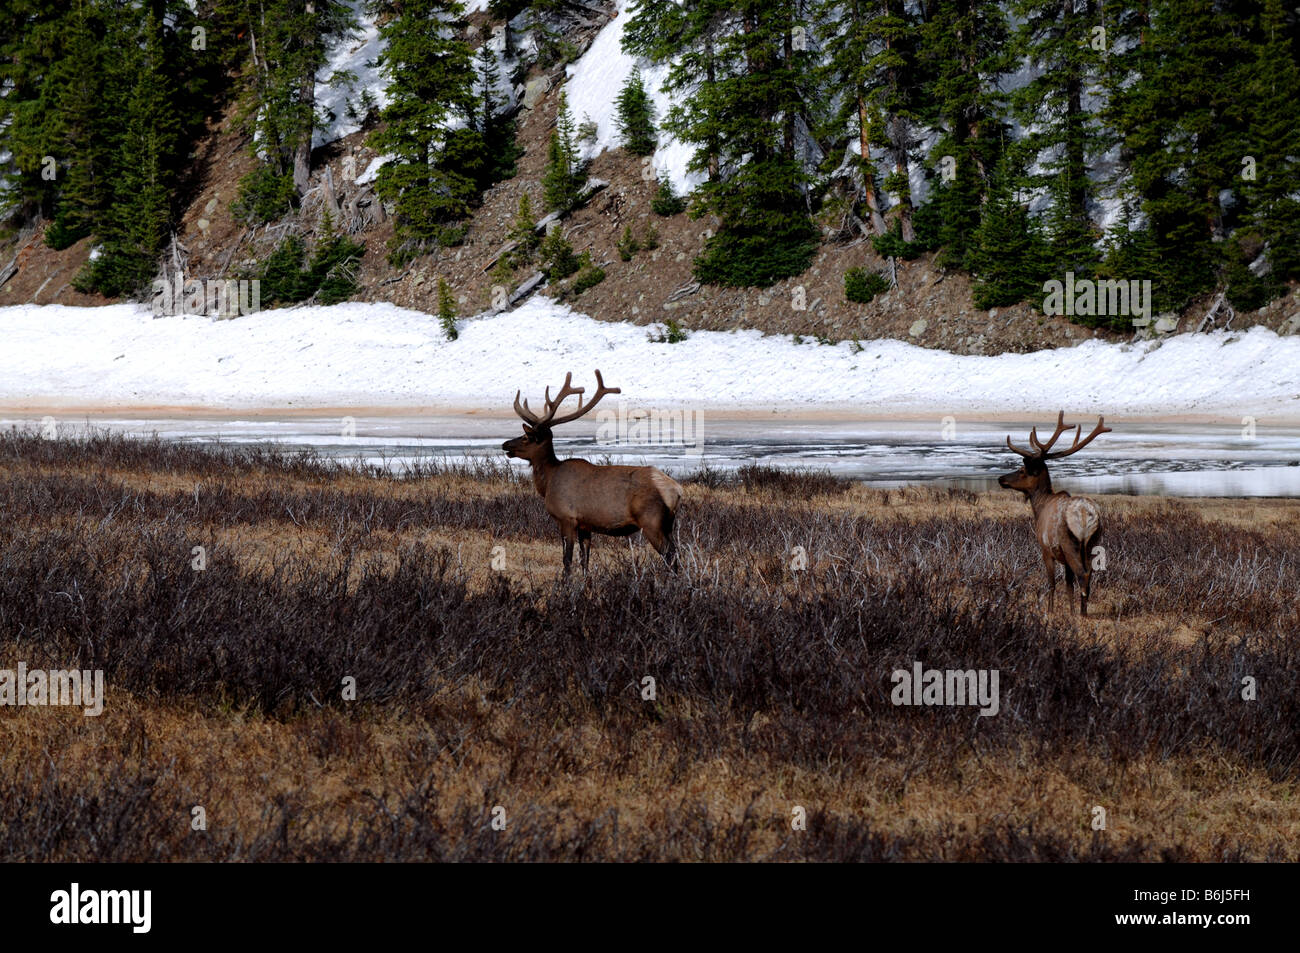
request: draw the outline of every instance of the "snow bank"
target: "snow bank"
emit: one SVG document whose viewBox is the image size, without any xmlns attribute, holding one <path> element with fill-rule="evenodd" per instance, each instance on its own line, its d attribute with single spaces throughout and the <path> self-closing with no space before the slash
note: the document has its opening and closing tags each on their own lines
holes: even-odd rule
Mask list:
<svg viewBox="0 0 1300 953">
<path fill-rule="evenodd" d="M 959 356 L 892 340 L 822 346 L 752 331 L 695 333 L 679 344 L 650 344 L 646 327 L 595 320 L 544 298 L 533 298 L 511 313 L 461 320 L 459 341 L 446 342 L 434 316 L 381 302 L 267 311 L 223 322 L 199 317 L 154 317 L 133 304 L 89 308 L 26 305 L 0 309 L 0 402 L 43 407 L 93 404 L 143 407 L 165 405 L 214 408 L 393 407 L 445 406 L 505 411 L 518 388 L 537 393 L 572 369 L 579 383 L 591 384 L 594 367 L 636 402 L 737 410 L 769 409 L 844 410 L 863 415 L 1006 413 L 1048 415 L 1055 411 L 1120 415 L 1209 414 L 1300 417 L 1300 336 L 1279 337 L 1268 329 L 1181 336 L 1131 346 L 1089 341 L 1073 348 L 994 356 Z"/>
</svg>

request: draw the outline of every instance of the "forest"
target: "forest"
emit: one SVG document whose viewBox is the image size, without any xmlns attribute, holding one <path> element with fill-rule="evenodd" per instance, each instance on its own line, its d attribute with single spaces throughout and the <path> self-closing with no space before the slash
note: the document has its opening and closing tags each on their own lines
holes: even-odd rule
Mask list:
<svg viewBox="0 0 1300 953">
<path fill-rule="evenodd" d="M 638 70 L 617 95 L 623 149 L 649 156 L 666 135 L 690 147 L 695 189 L 679 197 L 663 186 L 655 208 L 721 220 L 692 267 L 699 282 L 724 286 L 764 286 L 805 271 L 820 242 L 866 239 L 885 257 L 907 259 L 934 252 L 937 265 L 969 273 L 978 308 L 1035 300 L 1050 279 L 1150 281 L 1155 310 L 1181 308 L 1198 295 L 1221 290 L 1237 308 L 1256 308 L 1283 294 L 1300 275 L 1300 17 L 1279 0 L 1171 0 L 978 3 L 973 0 L 768 0 L 722 4 L 706 0 L 637 0 L 624 10 L 623 49 L 659 76 L 672 106 L 659 115 Z M 215 117 L 234 109 L 257 166 L 241 181 L 236 213 L 254 223 L 291 215 L 311 182 L 313 133 L 322 126 L 317 83 L 347 81 L 329 72 L 330 51 L 354 31 L 363 12 L 380 26 L 386 105 L 365 93 L 348 106 L 367 120 L 369 144 L 389 157 L 375 185 L 396 220 L 388 258 L 393 267 L 457 244 L 485 189 L 512 174 L 518 155 L 508 91 L 529 74 L 574 59 L 565 24 L 588 3 L 495 1 L 473 14 L 487 23 L 470 35 L 465 7 L 449 0 L 257 0 L 85 0 L 67 5 L 11 0 L 0 9 L 0 240 L 43 222 L 45 244 L 60 249 L 91 235 L 96 247 L 75 285 L 114 298 L 138 295 L 155 275 L 169 235 L 195 187 L 194 147 Z M 296 300 L 320 288 L 361 246 L 327 228 L 319 247 L 276 250 L 290 279 L 271 300 Z M 562 211 L 581 201 L 580 130 L 561 102 L 543 183 L 548 206 Z M 488 42 L 495 26 L 508 24 L 503 51 Z"/>
</svg>

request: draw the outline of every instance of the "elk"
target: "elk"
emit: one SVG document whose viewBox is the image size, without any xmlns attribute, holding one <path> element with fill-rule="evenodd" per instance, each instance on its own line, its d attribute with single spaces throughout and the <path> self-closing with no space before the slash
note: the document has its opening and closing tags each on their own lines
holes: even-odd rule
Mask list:
<svg viewBox="0 0 1300 953">
<path fill-rule="evenodd" d="M 1094 545 L 1101 539 L 1101 516 L 1098 506 L 1089 498 L 1072 496 L 1064 491 L 1053 492 L 1046 462 L 1063 458 L 1079 451 L 1102 433 L 1111 432 L 1104 424 L 1104 417 L 1099 417 L 1097 427 L 1080 442 L 1081 427 L 1077 427 L 1073 443 L 1067 450 L 1051 451 L 1056 442 L 1068 428 L 1060 411 L 1055 432 L 1045 444 L 1039 441 L 1035 428 L 1031 430 L 1030 441 L 1034 449 L 1027 451 L 1015 446 L 1007 436 L 1007 447 L 1024 458 L 1024 465 L 1015 472 L 1001 476 L 998 482 L 1003 487 L 1021 492 L 1031 505 L 1035 530 L 1047 573 L 1049 612 L 1053 611 L 1056 582 L 1056 562 L 1063 565 L 1072 610 L 1076 575 L 1081 583 L 1080 614 L 1086 618 L 1092 571 L 1090 557 Z"/>
<path fill-rule="evenodd" d="M 524 435 L 504 442 L 502 446 L 508 457 L 528 460 L 536 488 L 559 527 L 563 542 L 564 575 L 570 572 L 574 542 L 579 543 L 583 573 L 587 573 L 591 535 L 597 533 L 613 536 L 629 536 L 640 530 L 672 570 L 676 568 L 676 546 L 672 535 L 675 516 L 684 492 L 679 484 L 659 469 L 649 466 L 595 465 L 578 458 L 558 460 L 553 449 L 553 428 L 586 415 L 607 394 L 621 393 L 619 388 L 606 388 L 599 370 L 595 371 L 597 390 L 591 401 L 583 402 L 584 389 L 571 386 L 571 371 L 553 401 L 547 387 L 542 414 L 533 413 L 517 391 L 513 409 L 523 421 Z M 555 414 L 565 399 L 576 394 L 579 398 L 577 409 L 559 417 Z"/>
</svg>

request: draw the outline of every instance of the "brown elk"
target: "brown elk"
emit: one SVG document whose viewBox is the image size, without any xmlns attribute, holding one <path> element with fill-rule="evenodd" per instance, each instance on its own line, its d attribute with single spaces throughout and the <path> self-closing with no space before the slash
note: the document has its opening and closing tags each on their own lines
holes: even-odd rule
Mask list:
<svg viewBox="0 0 1300 953">
<path fill-rule="evenodd" d="M 547 387 L 543 413 L 533 413 L 517 391 L 514 409 L 523 421 L 524 435 L 504 442 L 502 448 L 509 457 L 526 459 L 531 466 L 535 487 L 544 500 L 546 509 L 558 524 L 563 541 L 564 574 L 569 574 L 575 540 L 579 544 L 583 571 L 587 571 L 592 533 L 624 537 L 640 531 L 671 568 L 676 568 L 676 546 L 673 537 L 674 518 L 684 492 L 681 486 L 661 470 L 647 466 L 594 465 L 578 457 L 559 461 L 554 453 L 552 428 L 586 415 L 607 394 L 621 392 L 619 388 L 606 388 L 599 370 L 595 371 L 598 391 L 590 401 L 582 403 L 583 388 L 571 387 L 571 372 L 553 401 Z M 562 402 L 571 395 L 580 397 L 576 410 L 557 418 L 556 414 Z"/>
<path fill-rule="evenodd" d="M 1084 447 L 1102 433 L 1110 432 L 1101 416 L 1092 433 L 1080 442 L 1081 427 L 1077 427 L 1073 443 L 1068 449 L 1051 452 L 1055 443 L 1069 427 L 1063 422 L 1063 411 L 1058 414 L 1057 430 L 1046 443 L 1039 442 L 1035 427 L 1029 436 L 1034 451 L 1027 451 L 1013 445 L 1008 435 L 1007 447 L 1024 458 L 1024 464 L 1018 471 L 999 477 L 999 485 L 1023 493 L 1032 507 L 1034 525 L 1047 573 L 1049 612 L 1053 610 L 1056 581 L 1055 563 L 1063 563 L 1072 611 L 1076 575 L 1081 583 L 1080 613 L 1086 618 L 1092 571 L 1090 556 L 1101 537 L 1101 515 L 1096 503 L 1086 497 L 1073 497 L 1065 491 L 1053 492 L 1046 462 L 1071 455 Z"/>
</svg>

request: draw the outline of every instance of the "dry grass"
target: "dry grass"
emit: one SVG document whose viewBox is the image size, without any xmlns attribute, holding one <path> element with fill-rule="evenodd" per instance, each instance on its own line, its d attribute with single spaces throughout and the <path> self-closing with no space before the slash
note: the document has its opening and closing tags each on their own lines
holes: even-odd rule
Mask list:
<svg viewBox="0 0 1300 953">
<path fill-rule="evenodd" d="M 590 579 L 558 583 L 560 544 L 531 486 L 503 468 L 419 472 L 406 479 L 254 450 L 207 451 L 117 438 L 47 442 L 16 432 L 0 439 L 0 666 L 104 668 L 109 688 L 105 714 L 87 719 L 78 709 L 0 708 L 0 859 L 435 859 L 1148 860 L 1299 859 L 1300 652 L 1296 649 L 1300 506 L 1292 502 L 1102 497 L 1111 561 L 1094 589 L 1094 618 L 1044 617 L 1028 514 L 1017 496 L 941 490 L 873 491 L 818 474 L 751 471 L 730 482 L 708 474 L 689 482 L 679 531 L 685 571 L 672 577 L 645 544 L 598 540 Z M 1002 673 L 1001 713 L 982 719 L 969 708 L 896 708 L 888 673 L 915 660 L 936 668 L 996 668 Z M 1240 701 L 1241 676 L 1259 680 L 1259 701 Z M 208 547 L 208 569 L 190 569 L 192 545 Z M 341 700 L 342 676 L 357 678 L 359 701 Z M 790 571 L 792 547 L 805 547 L 809 569 Z M 207 811 L 207 832 L 189 829 L 194 805 Z M 790 829 L 794 806 L 807 809 L 808 830 Z M 1094 805 L 1107 809 L 1107 830 L 1091 830 Z M 490 828 L 493 807 L 506 809 L 506 831 Z M 641 698 L 644 675 L 656 678 L 657 698 Z"/>
</svg>

